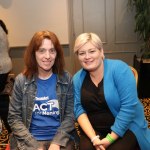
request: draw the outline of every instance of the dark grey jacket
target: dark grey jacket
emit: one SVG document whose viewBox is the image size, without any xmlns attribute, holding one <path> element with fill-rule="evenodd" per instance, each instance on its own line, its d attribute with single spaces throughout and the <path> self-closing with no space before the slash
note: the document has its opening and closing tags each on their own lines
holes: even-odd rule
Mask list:
<svg viewBox="0 0 150 150">
<path fill-rule="evenodd" d="M 29 131 L 30 123 L 31 123 L 32 113 L 37 86 L 36 87 L 35 77 L 30 80 L 26 79 L 26 78 L 23 74 L 19 74 L 16 78 L 12 95 L 12 100 L 11 98 L 9 109 L 8 122 L 12 130 L 12 135 L 10 136 L 10 140 L 11 150 L 14 150 L 18 149 L 23 150 L 37 150 L 38 146 L 37 142 L 34 137 L 33 137 Z M 74 128 L 73 101 L 73 90 L 72 79 L 68 72 L 64 72 L 63 76 L 57 76 L 57 85 L 56 90 L 59 103 L 60 113 L 60 118 L 61 124 L 57 131 L 57 132 L 52 141 L 52 142 L 60 144 L 62 146 L 66 146 L 67 143 L 72 136 L 71 133 L 75 130 Z"/>
<path fill-rule="evenodd" d="M 4 74 L 10 72 L 12 68 L 12 63 L 11 59 L 9 55 L 9 49 L 10 51 L 9 46 L 8 39 L 6 34 L 1 26 L 0 27 L 0 74 Z"/>
</svg>

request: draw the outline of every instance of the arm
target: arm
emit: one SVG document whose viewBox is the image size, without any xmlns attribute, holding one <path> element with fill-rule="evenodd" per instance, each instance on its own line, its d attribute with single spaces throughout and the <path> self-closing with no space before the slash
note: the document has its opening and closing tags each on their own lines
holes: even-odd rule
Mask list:
<svg viewBox="0 0 150 150">
<path fill-rule="evenodd" d="M 82 107 L 80 95 L 81 95 L 81 91 L 82 83 L 86 74 L 82 71 L 81 73 L 80 71 L 73 77 L 74 91 L 74 112 L 76 117 L 79 124 L 83 130 L 87 135 L 90 139 L 95 136 L 96 136 L 96 134 L 89 120 L 83 107 Z"/>
<path fill-rule="evenodd" d="M 129 129 L 130 124 L 133 120 L 135 116 L 137 101 L 136 83 L 133 74 L 130 69 L 128 65 L 124 63 L 119 61 L 119 63 L 117 60 L 117 63 L 112 65 L 106 66 L 108 67 L 107 70 L 108 70 L 113 74 L 109 75 L 105 73 L 105 80 L 107 80 L 108 82 L 105 81 L 105 93 L 108 93 L 106 94 L 105 94 L 108 105 L 115 117 L 115 121 L 111 128 L 112 132 L 111 130 L 110 136 L 115 140 L 120 136 L 121 137 L 123 136 L 125 132 Z M 101 140 L 101 144 L 102 144 L 106 147 L 112 143 L 106 138 L 105 138 Z M 110 93 L 110 88 L 115 91 L 112 93 Z"/>
<path fill-rule="evenodd" d="M 118 139 L 119 137 L 115 132 L 111 131 L 110 135 L 109 132 L 106 137 L 102 139 L 99 143 L 99 145 L 103 145 L 104 148 L 106 148 Z M 108 134 L 109 134 L 109 135 L 108 136 Z"/>
<path fill-rule="evenodd" d="M 78 122 L 81 127 L 85 133 L 89 138 L 92 142 L 96 149 L 97 150 L 105 150 L 104 147 L 99 145 L 100 141 L 100 140 L 97 136 L 89 120 L 85 110 L 84 109 L 81 104 L 81 100 L 80 98 L 82 82 L 83 82 L 86 72 L 82 70 L 81 70 L 74 76 L 73 80 L 74 88 L 74 112 Z"/>
<path fill-rule="evenodd" d="M 86 114 L 83 114 L 78 117 L 78 122 L 82 129 L 91 140 L 96 136 L 96 134 L 88 118 Z M 118 137 L 119 136 L 112 131 L 110 135 L 111 135 L 111 136 L 115 141 Z"/>
<path fill-rule="evenodd" d="M 115 67 L 119 69 L 115 69 L 114 76 L 114 80 L 117 91 L 119 98 L 120 103 L 120 107 L 115 118 L 115 120 L 114 124 L 111 128 L 115 133 L 122 137 L 124 134 L 129 128 L 130 123 L 132 122 L 135 116 L 136 111 L 136 107 L 138 103 L 137 92 L 136 84 L 134 76 L 131 70 L 127 64 L 123 63 L 117 63 L 119 64 Z"/>
<path fill-rule="evenodd" d="M 63 89 L 62 92 L 60 95 L 58 94 L 59 99 L 62 101 L 62 106 L 60 106 L 64 108 L 60 108 L 61 110 L 60 109 L 61 115 L 60 113 L 61 117 L 61 124 L 57 131 L 57 132 L 52 142 L 53 143 L 63 146 L 66 146 L 67 143 L 71 137 L 71 135 L 70 135 L 73 130 L 75 130 L 74 123 L 75 123 L 74 119 L 73 108 L 74 103 L 73 98 L 73 88 L 72 79 L 69 75 L 68 78 L 68 84 L 66 85 L 62 85 L 65 87 L 61 88 L 66 90 L 63 94 Z"/>
<path fill-rule="evenodd" d="M 86 113 L 84 113 L 80 115 L 77 120 L 78 120 L 78 122 L 80 126 L 85 133 L 89 138 L 95 147 L 96 150 L 105 150 L 104 146 L 102 144 L 101 146 L 101 141 L 99 137 L 98 136 L 100 135 L 96 135 L 96 133 L 91 124 Z"/>
<path fill-rule="evenodd" d="M 13 90 L 12 97 L 10 101 L 9 107 L 8 122 L 11 128 L 13 136 L 15 139 L 15 140 L 17 143 L 18 148 L 22 149 L 26 147 L 26 148 L 29 147 L 30 149 L 30 146 L 33 150 L 36 149 L 37 145 L 36 141 L 30 133 L 25 124 L 27 123 L 23 122 L 23 115 L 27 115 L 28 114 L 23 114 L 23 110 L 22 106 L 24 95 L 23 97 L 24 80 L 22 76 L 20 75 L 16 77 Z"/>
<path fill-rule="evenodd" d="M 83 70 L 81 70 L 75 74 L 73 78 L 74 93 L 74 110 L 75 118 L 77 119 L 82 113 L 86 113 L 86 112 L 82 106 L 81 104 L 80 93 L 82 84 L 86 74 L 87 73 Z"/>
<path fill-rule="evenodd" d="M 86 114 L 87 113 L 84 113 L 80 115 L 77 120 L 82 129 L 90 139 L 91 139 L 96 136 L 96 134 Z"/>
</svg>

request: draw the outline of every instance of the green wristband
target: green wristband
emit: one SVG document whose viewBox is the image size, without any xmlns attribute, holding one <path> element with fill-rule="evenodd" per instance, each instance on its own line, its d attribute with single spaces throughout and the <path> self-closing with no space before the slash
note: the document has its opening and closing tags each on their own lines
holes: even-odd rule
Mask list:
<svg viewBox="0 0 150 150">
<path fill-rule="evenodd" d="M 110 134 L 107 134 L 106 139 L 112 144 L 115 140 L 116 139 L 112 138 Z"/>
</svg>

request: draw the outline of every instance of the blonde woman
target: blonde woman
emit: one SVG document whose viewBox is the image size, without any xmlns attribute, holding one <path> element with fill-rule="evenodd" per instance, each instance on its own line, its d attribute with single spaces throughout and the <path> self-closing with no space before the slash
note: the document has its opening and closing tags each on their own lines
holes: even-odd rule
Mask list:
<svg viewBox="0 0 150 150">
<path fill-rule="evenodd" d="M 120 60 L 105 59 L 104 54 L 103 46 L 101 40 L 96 34 L 92 33 L 83 33 L 77 37 L 75 42 L 74 51 L 77 56 L 80 63 L 82 67 L 73 77 L 74 90 L 74 99 L 75 101 L 74 110 L 76 118 L 81 128 L 80 150 L 101 150 L 105 149 L 110 150 L 135 150 L 139 146 L 141 150 L 149 150 L 150 146 L 150 131 L 148 127 L 147 121 L 145 119 L 143 106 L 138 98 L 137 93 L 136 82 L 133 74 L 129 66 L 124 62 Z"/>
</svg>

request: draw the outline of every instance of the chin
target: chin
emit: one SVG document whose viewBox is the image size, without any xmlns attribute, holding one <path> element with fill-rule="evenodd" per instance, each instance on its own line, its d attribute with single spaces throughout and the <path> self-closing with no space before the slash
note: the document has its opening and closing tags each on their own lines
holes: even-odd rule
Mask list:
<svg viewBox="0 0 150 150">
<path fill-rule="evenodd" d="M 83 67 L 85 70 L 89 71 L 93 71 L 95 69 L 91 68 Z"/>
<path fill-rule="evenodd" d="M 46 73 L 47 72 L 51 71 L 51 68 L 45 68 L 43 69 Z"/>
<path fill-rule="evenodd" d="M 85 70 L 89 71 L 89 72 L 97 70 L 96 69 L 96 67 L 84 67 Z"/>
</svg>

